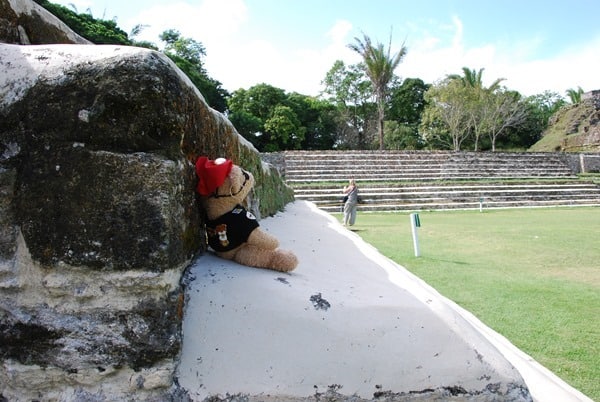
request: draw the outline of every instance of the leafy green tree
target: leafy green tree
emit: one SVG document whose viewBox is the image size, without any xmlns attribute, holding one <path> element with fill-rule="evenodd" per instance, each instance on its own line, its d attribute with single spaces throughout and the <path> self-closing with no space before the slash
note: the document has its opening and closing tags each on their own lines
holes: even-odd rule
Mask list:
<svg viewBox="0 0 600 402">
<path fill-rule="evenodd" d="M 477 70 L 462 67 L 463 74 L 462 76 L 454 74 L 448 75 L 448 79 L 460 82 L 470 93 L 468 100 L 468 104 L 465 104 L 465 111 L 468 115 L 469 129 L 475 152 L 479 150 L 481 136 L 488 130 L 491 116 L 496 112 L 492 110 L 495 105 L 493 98 L 494 93 L 500 89 L 500 83 L 505 80 L 502 78 L 494 80 L 490 86 L 486 88 L 483 84 L 483 68 Z"/>
<path fill-rule="evenodd" d="M 206 51 L 203 45 L 195 40 L 194 39 L 182 37 L 179 31 L 170 28 L 159 35 L 160 40 L 165 43 L 164 52 L 167 54 L 174 54 L 183 59 L 196 66 L 200 72 L 205 73 L 202 60 L 206 55 Z"/>
<path fill-rule="evenodd" d="M 378 116 L 378 134 L 380 149 L 384 150 L 384 130 L 385 110 L 386 100 L 388 92 L 388 84 L 392 79 L 396 68 L 407 53 L 407 49 L 403 44 L 397 53 L 391 55 L 391 35 L 387 50 L 385 49 L 383 44 L 379 43 L 374 46 L 367 34 L 363 34 L 363 39 L 355 38 L 355 42 L 348 47 L 362 56 L 365 67 L 365 71 L 372 84 L 377 106 Z"/>
<path fill-rule="evenodd" d="M 254 145 L 258 150 L 262 150 L 265 148 L 263 132 L 264 130 L 264 124 L 261 119 L 244 110 L 239 110 L 233 111 L 229 110 L 228 118 L 240 134 Z"/>
<path fill-rule="evenodd" d="M 370 80 L 364 75 L 365 67 L 360 64 L 347 66 L 338 59 L 327 73 L 322 83 L 324 87 L 323 96 L 336 106 L 338 114 L 336 117 L 337 123 L 335 146 L 339 148 L 353 148 L 364 149 L 369 141 L 370 134 L 369 129 L 371 121 L 374 115 L 374 105 L 372 101 L 372 86 Z"/>
<path fill-rule="evenodd" d="M 478 71 L 463 68 L 464 76 L 448 75 L 444 81 L 428 91 L 426 97 L 429 102 L 421 128 L 430 142 L 443 143 L 445 139 L 452 139 L 452 149 L 459 150 L 466 144 L 472 144 L 475 151 L 490 146 L 492 151 L 496 150 L 497 140 L 501 137 L 521 129 L 527 119 L 528 109 L 518 92 L 508 90 L 500 86 L 502 79 L 496 79 L 487 89 L 482 82 L 482 68 Z"/>
<path fill-rule="evenodd" d="M 333 143 L 333 131 L 335 127 L 332 115 L 336 108 L 330 103 L 297 93 L 286 94 L 284 90 L 262 83 L 247 89 L 240 89 L 234 92 L 228 102 L 229 113 L 228 117 L 240 134 L 253 143 L 259 151 L 274 151 L 290 149 L 330 149 Z"/>
<path fill-rule="evenodd" d="M 322 83 L 325 87 L 323 93 L 324 95 L 328 95 L 328 99 L 336 104 L 346 107 L 359 105 L 365 103 L 372 95 L 373 90 L 370 81 L 364 76 L 365 65 L 359 64 L 346 66 L 343 61 L 337 59 L 332 67 L 327 73 Z"/>
<path fill-rule="evenodd" d="M 521 95 L 517 91 L 500 90 L 493 93 L 487 93 L 482 103 L 485 113 L 483 117 L 484 123 L 483 123 L 491 143 L 492 151 L 496 151 L 496 144 L 497 140 L 500 136 L 508 134 L 508 129 L 518 127 L 526 121 L 527 115 L 527 107 L 521 99 Z"/>
<path fill-rule="evenodd" d="M 232 112 L 235 112 L 243 110 L 264 121 L 270 117 L 275 106 L 285 103 L 286 97 L 285 90 L 264 83 L 253 86 L 248 89 L 240 89 L 234 92 L 228 102 L 229 108 Z"/>
<path fill-rule="evenodd" d="M 74 31 L 81 36 L 95 44 L 116 44 L 131 45 L 132 43 L 129 39 L 127 33 L 120 29 L 117 25 L 115 20 L 96 19 L 89 12 L 80 14 L 61 5 L 52 3 L 46 0 L 34 0 L 40 5 L 57 17 L 66 24 Z"/>
<path fill-rule="evenodd" d="M 567 104 L 563 97 L 556 92 L 546 91 L 545 92 L 524 98 L 521 101 L 526 110 L 524 121 L 516 127 L 511 127 L 506 130 L 506 134 L 497 139 L 500 146 L 513 148 L 517 147 L 527 149 L 541 139 L 542 134 L 548 126 L 550 118 L 561 108 Z"/>
<path fill-rule="evenodd" d="M 301 149 L 332 149 L 335 142 L 335 124 L 336 108 L 332 103 L 309 96 L 303 95 L 295 92 L 288 95 L 286 103 L 293 109 L 305 130 L 304 140 L 301 145 Z"/>
<path fill-rule="evenodd" d="M 203 65 L 203 58 L 206 54 L 205 48 L 201 43 L 189 38 L 181 37 L 180 33 L 176 30 L 171 29 L 163 32 L 159 37 L 165 44 L 164 53 L 189 77 L 193 84 L 197 87 L 204 97 L 209 106 L 221 112 L 225 112 L 227 107 L 227 100 L 229 93 L 222 87 L 220 82 L 209 77 Z"/>
<path fill-rule="evenodd" d="M 276 105 L 281 103 L 285 97 L 284 91 L 266 84 L 259 84 L 259 85 L 246 89 L 241 88 L 233 92 L 231 96 L 228 100 L 228 117 L 239 133 L 253 144 L 258 150 L 263 151 L 270 140 L 265 133 L 264 123 L 270 116 L 271 111 Z M 275 100 L 267 102 L 268 98 Z"/>
<path fill-rule="evenodd" d="M 427 105 L 423 114 L 420 130 L 427 142 L 436 148 L 440 147 L 457 151 L 461 150 L 463 142 L 469 138 L 470 132 L 470 121 L 469 108 L 472 103 L 473 91 L 456 79 L 446 78 L 445 80 L 429 88 L 425 95 L 425 99 Z"/>
<path fill-rule="evenodd" d="M 391 120 L 393 121 L 386 121 L 384 132 L 385 149 L 402 150 L 415 150 L 422 149 L 424 145 L 420 135 L 415 131 L 411 125 L 401 123 Z"/>
<path fill-rule="evenodd" d="M 404 149 L 397 146 L 405 146 L 405 149 L 419 149 L 423 144 L 418 131 L 425 105 L 424 95 L 430 85 L 424 83 L 421 79 L 411 78 L 407 78 L 400 83 L 400 80 L 393 80 L 390 86 L 390 97 L 388 107 L 386 114 L 386 127 L 393 122 L 397 124 L 390 130 L 384 129 L 384 139 L 386 148 L 393 149 Z M 390 133 L 394 133 L 394 137 L 393 146 L 388 139 Z M 399 136 L 405 136 L 404 140 Z"/>
<path fill-rule="evenodd" d="M 482 148 L 491 147 L 492 151 L 496 150 L 499 138 L 508 136 L 524 129 L 531 109 L 518 92 L 508 90 L 499 85 L 502 80 L 495 80 L 490 87 L 486 88 L 481 81 L 482 69 L 477 72 L 464 68 L 464 77 L 449 74 L 446 79 L 428 90 L 426 94 L 427 105 L 422 123 L 420 128 L 427 138 L 429 144 L 446 145 L 452 144 L 451 149 L 459 150 L 466 144 L 472 144 L 476 151 Z"/>
<path fill-rule="evenodd" d="M 240 134 L 254 144 L 259 151 L 276 150 L 281 149 L 276 140 L 272 140 L 269 133 L 265 128 L 265 123 L 272 115 L 273 111 L 277 105 L 283 105 L 286 99 L 285 90 L 263 83 L 254 86 L 248 89 L 241 89 L 234 91 L 228 102 L 229 118 Z M 250 132 L 245 130 L 249 127 L 253 129 Z M 245 124 L 238 126 L 241 120 Z M 253 125 L 247 125 L 250 121 Z M 255 123 L 258 127 L 254 127 Z"/>
<path fill-rule="evenodd" d="M 386 113 L 387 120 L 395 120 L 401 123 L 408 124 L 417 124 L 421 121 L 421 116 L 425 107 L 425 102 L 424 95 L 430 85 L 418 78 L 406 78 L 399 84 L 394 82 L 390 88 L 390 96 L 389 107 Z"/>
<path fill-rule="evenodd" d="M 544 131 L 548 126 L 549 119 L 553 115 L 561 108 L 566 105 L 566 102 L 562 96 L 555 92 L 551 91 L 544 91 L 543 93 L 531 96 L 525 99 L 531 108 L 530 113 L 535 121 L 535 125 L 540 129 L 540 133 Z"/>
<path fill-rule="evenodd" d="M 277 105 L 274 109 L 270 118 L 266 120 L 264 126 L 266 131 L 270 136 L 271 141 L 266 147 L 265 151 L 278 151 L 284 149 L 299 149 L 304 139 L 306 128 L 302 126 L 295 112 L 289 106 L 281 105 Z"/>
</svg>

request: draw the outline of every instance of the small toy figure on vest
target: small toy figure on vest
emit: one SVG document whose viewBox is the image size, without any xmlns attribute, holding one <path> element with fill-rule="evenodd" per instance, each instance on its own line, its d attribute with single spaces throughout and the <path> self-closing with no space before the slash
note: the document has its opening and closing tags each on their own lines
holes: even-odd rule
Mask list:
<svg viewBox="0 0 600 402">
<path fill-rule="evenodd" d="M 198 178 L 197 191 L 201 196 L 202 204 L 207 214 L 207 233 L 209 245 L 219 257 L 235 261 L 240 264 L 260 268 L 264 268 L 282 272 L 289 272 L 296 268 L 298 261 L 296 256 L 290 251 L 279 249 L 279 243 L 276 238 L 260 229 L 259 224 L 254 215 L 243 206 L 245 199 L 252 189 L 255 183 L 253 175 L 235 164 L 230 160 L 222 158 L 212 160 L 202 155 L 196 162 L 196 173 Z"/>
</svg>

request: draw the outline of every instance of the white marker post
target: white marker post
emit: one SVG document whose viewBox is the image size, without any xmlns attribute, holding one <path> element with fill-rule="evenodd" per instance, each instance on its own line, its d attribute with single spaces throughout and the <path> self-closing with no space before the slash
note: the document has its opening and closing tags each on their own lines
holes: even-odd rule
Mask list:
<svg viewBox="0 0 600 402">
<path fill-rule="evenodd" d="M 411 225 L 413 242 L 415 257 L 419 257 L 420 256 L 418 240 L 417 227 L 420 227 L 420 222 L 419 215 L 415 213 L 411 213 L 410 216 Z"/>
</svg>

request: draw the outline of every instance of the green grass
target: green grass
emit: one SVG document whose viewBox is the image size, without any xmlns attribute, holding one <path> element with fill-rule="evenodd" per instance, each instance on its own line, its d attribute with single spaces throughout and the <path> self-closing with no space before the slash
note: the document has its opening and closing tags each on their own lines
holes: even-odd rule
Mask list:
<svg viewBox="0 0 600 402">
<path fill-rule="evenodd" d="M 584 173 L 578 175 L 581 180 L 584 180 L 591 181 L 597 184 L 600 184 L 600 173 Z"/>
<path fill-rule="evenodd" d="M 593 399 L 600 401 L 600 208 L 559 208 L 555 209 L 525 209 L 474 211 L 419 212 L 421 226 L 418 230 L 421 257 L 414 256 L 409 217 L 406 213 L 360 213 L 353 230 L 382 253 L 420 277 L 441 293 L 474 314 L 486 324 L 509 339 L 514 344 L 571 385 Z"/>
</svg>

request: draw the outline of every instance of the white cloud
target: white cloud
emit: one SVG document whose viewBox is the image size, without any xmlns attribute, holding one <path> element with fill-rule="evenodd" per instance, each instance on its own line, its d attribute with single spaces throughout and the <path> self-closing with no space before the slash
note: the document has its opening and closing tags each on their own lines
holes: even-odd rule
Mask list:
<svg viewBox="0 0 600 402">
<path fill-rule="evenodd" d="M 193 38 L 201 42 L 208 48 L 212 45 L 216 46 L 239 31 L 240 27 L 247 19 L 247 9 L 243 0 L 206 0 L 198 4 L 191 4 L 185 1 L 181 1 L 151 6 L 125 21 L 124 26 L 131 27 L 137 24 L 149 25 L 138 38 L 157 43 L 159 34 L 168 29 L 177 29 L 183 36 Z"/>
<path fill-rule="evenodd" d="M 209 48 L 209 56 L 206 61 L 206 66 L 211 76 L 223 83 L 228 90 L 232 91 L 242 88 L 247 88 L 263 82 L 285 90 L 289 92 L 297 92 L 307 95 L 318 95 L 322 88 L 320 83 L 325 77 L 326 72 L 332 67 L 335 60 L 340 59 L 356 61 L 352 51 L 347 46 L 352 25 L 347 21 L 337 21 L 328 31 L 323 33 L 322 45 L 317 47 L 308 47 L 293 49 L 277 48 L 270 42 L 263 40 L 256 40 L 241 44 L 233 43 L 216 55 Z"/>
<path fill-rule="evenodd" d="M 262 82 L 284 89 L 288 92 L 294 91 L 308 95 L 317 95 L 322 88 L 320 83 L 337 58 L 353 63 L 358 62 L 358 56 L 346 46 L 350 41 L 349 35 L 353 27 L 350 22 L 343 20 L 336 21 L 327 32 L 323 32 L 323 39 L 318 46 L 307 45 L 301 48 L 278 48 L 267 38 L 253 38 L 244 25 L 248 18 L 248 12 L 243 0 L 207 0 L 198 5 L 191 5 L 182 1 L 165 5 L 158 5 L 147 8 L 128 20 L 123 26 L 130 27 L 140 23 L 149 25 L 138 38 L 158 43 L 158 35 L 165 30 L 172 28 L 176 29 L 184 36 L 193 38 L 201 42 L 207 50 L 205 66 L 210 76 L 221 82 L 227 90 L 234 91 L 240 88 L 248 88 Z"/>
<path fill-rule="evenodd" d="M 527 96 L 541 93 L 547 90 L 564 95 L 566 90 L 580 86 L 586 91 L 600 88 L 600 76 L 597 71 L 600 61 L 600 37 L 593 39 L 583 46 L 567 49 L 554 57 L 543 59 L 531 59 L 536 47 L 541 44 L 542 38 L 534 36 L 528 40 L 509 45 L 494 43 L 489 43 L 479 47 L 465 47 L 463 36 L 463 25 L 456 16 L 453 20 L 453 31 L 450 44 L 442 36 L 425 33 L 409 49 L 404 61 L 395 72 L 405 78 L 420 78 L 429 83 L 442 79 L 448 74 L 462 74 L 462 67 L 478 70 L 484 68 L 483 77 L 484 84 L 489 84 L 496 79 L 504 78 L 503 85 L 510 89 L 516 90 Z"/>
<path fill-rule="evenodd" d="M 269 60 L 276 54 L 276 50 L 265 41 L 248 39 L 244 33 L 244 25 L 248 18 L 248 10 L 244 0 L 205 0 L 197 4 L 182 1 L 152 6 L 140 12 L 126 21 L 124 25 L 130 27 L 139 24 L 148 25 L 137 39 L 150 41 L 162 47 L 158 38 L 161 33 L 168 29 L 175 29 L 180 32 L 182 36 L 194 39 L 202 43 L 206 50 L 205 67 L 212 77 L 222 82 L 227 90 L 233 90 L 239 87 L 247 87 L 247 83 L 242 77 L 264 77 L 265 82 L 269 82 L 269 77 L 257 64 L 258 60 Z"/>
<path fill-rule="evenodd" d="M 200 41 L 207 49 L 206 67 L 211 77 L 221 81 L 227 90 L 232 91 L 264 82 L 291 92 L 295 91 L 309 95 L 317 95 L 322 88 L 320 83 L 335 61 L 340 59 L 349 64 L 357 63 L 361 58 L 347 47 L 358 33 L 349 20 L 338 20 L 323 32 L 319 41 L 293 47 L 279 47 L 274 44 L 282 38 L 255 37 L 251 31 L 250 16 L 246 0 L 205 0 L 194 2 L 178 0 L 167 4 L 150 3 L 142 9 L 136 0 L 126 4 L 128 9 L 139 10 L 124 20 L 118 20 L 119 26 L 127 32 L 137 24 L 149 24 L 138 38 L 151 41 L 159 45 L 158 35 L 166 29 L 177 29 L 184 36 Z M 589 43 L 567 49 L 556 56 L 542 59 L 532 57 L 544 42 L 544 37 L 533 36 L 512 44 L 500 40 L 475 47 L 467 47 L 465 38 L 473 34 L 458 16 L 453 16 L 449 22 L 430 21 L 408 22 L 405 27 L 409 33 L 406 37 L 407 54 L 395 73 L 404 78 L 420 78 L 430 84 L 450 74 L 461 74 L 463 67 L 474 69 L 484 68 L 483 80 L 487 84 L 498 78 L 506 78 L 503 84 L 528 96 L 549 90 L 563 94 L 569 88 L 580 86 L 585 90 L 600 89 L 600 75 L 596 72 L 600 62 L 600 37 L 590 39 Z M 80 12 L 103 1 L 93 0 L 55 0 L 63 5 L 74 3 Z M 93 10 L 94 15 L 102 11 L 96 6 Z"/>
<path fill-rule="evenodd" d="M 478 70 L 484 68 L 483 79 L 486 85 L 499 78 L 504 78 L 503 85 L 529 96 L 549 90 L 564 94 L 566 89 L 581 86 L 585 90 L 600 89 L 600 85 L 595 67 L 600 65 L 599 40 L 594 41 L 584 47 L 569 50 L 554 58 L 545 60 L 533 60 L 527 59 L 541 42 L 538 37 L 509 46 L 495 43 L 489 43 L 479 47 L 465 47 L 463 22 L 457 17 L 453 17 L 451 25 L 442 26 L 439 34 L 422 31 L 412 44 L 407 40 L 408 54 L 395 72 L 403 78 L 420 78 L 429 83 L 442 79 L 448 74 L 461 74 L 464 67 Z M 350 64 L 359 62 L 359 56 L 346 46 L 352 41 L 353 26 L 349 21 L 339 20 L 323 36 L 323 42 L 318 46 L 308 46 L 298 49 L 282 49 L 265 40 L 257 40 L 246 43 L 231 43 L 221 52 L 208 51 L 207 66 L 212 76 L 221 81 L 228 90 L 247 88 L 262 82 L 284 89 L 289 92 L 294 91 L 309 95 L 316 95 L 322 90 L 321 81 L 336 60 L 340 59 Z"/>
<path fill-rule="evenodd" d="M 60 4 L 66 7 L 70 10 L 77 11 L 75 12 L 82 13 L 86 13 L 88 9 L 93 6 L 93 0 L 55 0 L 51 2 L 53 3 Z M 96 15 L 94 11 L 92 15 L 97 18 L 104 17 L 101 15 Z M 74 5 L 75 10 L 73 8 Z"/>
<path fill-rule="evenodd" d="M 564 96 L 567 89 L 581 87 L 586 91 L 600 89 L 600 76 L 597 69 L 600 64 L 600 36 L 585 44 L 575 47 L 568 48 L 552 57 L 532 59 L 526 57 L 528 53 L 522 52 L 522 48 L 510 49 L 504 49 L 501 55 L 496 55 L 490 59 L 484 75 L 491 79 L 500 78 L 506 78 L 503 84 L 510 89 L 516 90 L 527 96 L 538 94 L 548 91 L 555 92 Z"/>
<path fill-rule="evenodd" d="M 336 45 L 344 44 L 348 35 L 351 31 L 353 27 L 349 21 L 345 20 L 337 20 L 331 29 L 326 33 L 326 37 L 330 38 L 332 43 Z"/>
<path fill-rule="evenodd" d="M 463 39 L 463 26 L 462 22 L 457 16 L 453 16 L 452 19 L 453 25 L 455 29 L 455 31 L 452 42 L 452 47 L 455 48 L 460 48 L 462 47 Z"/>
</svg>

